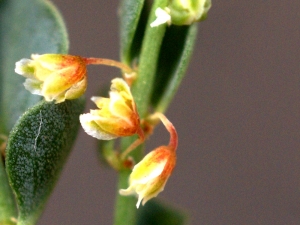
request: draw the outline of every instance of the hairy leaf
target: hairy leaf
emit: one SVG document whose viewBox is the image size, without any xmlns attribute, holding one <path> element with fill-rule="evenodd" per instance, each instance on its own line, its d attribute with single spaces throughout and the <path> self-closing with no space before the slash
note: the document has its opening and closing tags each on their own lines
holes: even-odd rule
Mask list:
<svg viewBox="0 0 300 225">
<path fill-rule="evenodd" d="M 14 127 L 9 137 L 7 146 L 6 167 L 10 183 L 15 193 L 19 210 L 18 224 L 27 225 L 35 224 L 52 190 L 69 153 L 76 135 L 79 124 L 79 115 L 83 110 L 83 100 L 73 100 L 58 104 L 51 103 L 43 101 L 30 109 L 23 115 Z"/>
<path fill-rule="evenodd" d="M 24 78 L 14 73 L 15 62 L 23 58 L 30 58 L 31 53 L 66 53 L 68 48 L 68 42 L 66 30 L 61 17 L 53 5 L 49 2 L 45 0 L 2 0 L 0 3 L 0 59 L 1 63 L 0 72 L 0 135 L 7 136 L 10 131 L 17 120 L 28 108 L 32 106 L 40 100 L 40 96 L 33 95 L 23 88 Z M 0 188 L 0 212 L 2 220 L 0 224 L 5 224 L 4 221 L 11 223 L 11 217 L 17 217 L 16 209 L 12 195 L 12 191 L 8 184 L 3 165 L 1 165 Z"/>
</svg>

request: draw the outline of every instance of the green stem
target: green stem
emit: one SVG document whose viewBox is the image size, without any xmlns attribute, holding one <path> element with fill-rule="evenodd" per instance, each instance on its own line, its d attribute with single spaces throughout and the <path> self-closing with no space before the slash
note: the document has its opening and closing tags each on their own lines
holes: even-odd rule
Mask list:
<svg viewBox="0 0 300 225">
<path fill-rule="evenodd" d="M 137 202 L 136 197 L 132 196 L 121 196 L 118 194 L 116 203 L 115 208 L 115 219 L 114 224 L 117 225 L 124 225 L 122 224 L 134 225 L 136 220 L 136 200 Z M 128 170 L 124 170 L 119 172 L 118 190 L 122 189 L 126 189 L 128 185 L 128 177 L 132 171 Z"/>
<path fill-rule="evenodd" d="M 132 86 L 132 93 L 136 103 L 141 120 L 145 117 L 148 111 L 153 83 L 156 71 L 160 49 L 167 25 L 162 25 L 157 27 L 151 28 L 149 24 L 156 19 L 155 10 L 159 7 L 164 8 L 168 5 L 168 0 L 155 0 L 153 4 L 147 24 L 140 57 L 139 59 L 138 72 L 137 78 Z M 115 220 L 114 225 L 134 225 L 136 220 L 136 213 L 137 211 L 136 206 L 137 199 L 134 197 L 122 196 L 117 193 L 115 211 Z M 129 171 L 121 171 L 119 174 L 118 190 L 122 188 L 128 188 L 128 178 L 131 172 Z M 134 156 L 135 162 L 139 162 L 143 154 L 143 146 L 139 146 L 130 156 Z M 122 139 L 121 146 L 123 151 L 135 140 L 131 137 Z"/>
<path fill-rule="evenodd" d="M 132 87 L 132 91 L 138 110 L 140 117 L 144 118 L 148 110 L 149 106 L 150 98 L 153 87 L 153 83 L 155 76 L 160 49 L 162 42 L 166 29 L 166 25 L 159 25 L 161 26 L 151 28 L 150 23 L 154 21 L 156 17 L 155 14 L 155 10 L 159 7 L 163 8 L 167 6 L 168 0 L 158 0 L 155 1 L 148 21 L 144 38 L 142 48 L 141 54 L 139 59 L 138 72 L 137 78 Z"/>
</svg>

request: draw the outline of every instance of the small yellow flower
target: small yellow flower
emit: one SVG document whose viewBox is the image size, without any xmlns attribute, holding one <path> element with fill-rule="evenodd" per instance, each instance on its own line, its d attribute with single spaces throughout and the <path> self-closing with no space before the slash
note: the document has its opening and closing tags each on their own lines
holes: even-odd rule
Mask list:
<svg viewBox="0 0 300 225">
<path fill-rule="evenodd" d="M 86 71 L 86 65 L 84 60 L 78 56 L 65 55 L 59 54 L 47 54 L 41 55 L 33 54 L 30 59 L 22 59 L 16 63 L 15 72 L 27 78 L 24 84 L 25 88 L 33 94 L 44 96 L 46 101 L 51 101 L 55 100 L 57 104 L 64 101 L 67 99 L 74 99 L 80 97 L 85 92 L 87 84 Z"/>
<path fill-rule="evenodd" d="M 91 110 L 90 113 L 80 115 L 80 121 L 82 126 L 86 133 L 98 139 L 107 140 L 113 139 L 119 137 L 130 136 L 137 133 L 139 134 L 141 131 L 139 117 L 134 100 L 130 91 L 130 88 L 124 80 L 120 78 L 116 78 L 112 80 L 111 90 L 109 94 L 111 98 L 93 97 L 90 99 L 95 102 L 95 103 L 99 109 L 97 110 Z"/>
<path fill-rule="evenodd" d="M 135 165 L 131 174 L 129 178 L 129 187 L 126 189 L 122 189 L 118 192 L 122 195 L 138 195 L 138 201 L 136 205 L 137 209 L 142 201 L 143 205 L 149 200 L 157 195 L 164 190 L 165 185 L 175 166 L 176 162 L 177 134 L 175 129 L 173 125 L 162 114 L 158 115 L 170 133 L 171 136 L 169 146 L 161 146 L 152 151 L 145 156 L 139 163 Z"/>
<path fill-rule="evenodd" d="M 142 161 L 135 165 L 129 179 L 129 187 L 126 189 L 121 189 L 120 192 L 121 195 L 129 195 L 138 194 L 138 201 L 136 207 L 138 208 L 142 200 L 143 205 L 152 198 L 157 196 L 163 190 L 166 183 L 168 179 L 171 174 L 176 163 L 176 155 L 174 151 L 167 146 L 161 146 L 147 154 Z"/>
</svg>

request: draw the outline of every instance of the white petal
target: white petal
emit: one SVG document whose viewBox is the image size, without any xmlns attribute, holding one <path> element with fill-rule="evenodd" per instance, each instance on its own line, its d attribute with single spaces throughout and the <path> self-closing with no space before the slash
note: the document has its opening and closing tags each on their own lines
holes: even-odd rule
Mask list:
<svg viewBox="0 0 300 225">
<path fill-rule="evenodd" d="M 104 97 L 100 97 L 95 96 L 91 97 L 91 101 L 93 101 L 96 105 L 98 101 L 99 101 Z"/>
<path fill-rule="evenodd" d="M 43 82 L 33 79 L 27 78 L 23 84 L 26 90 L 30 91 L 32 94 L 41 95 L 42 95 L 42 84 Z"/>
<path fill-rule="evenodd" d="M 94 116 L 88 113 L 86 114 L 81 114 L 79 120 L 80 118 L 80 122 L 83 128 L 87 134 L 91 135 L 91 136 L 101 140 L 109 140 L 117 138 L 118 137 L 114 135 L 106 132 L 101 129 L 94 121 L 95 120 L 100 119 L 96 116 Z"/>
<path fill-rule="evenodd" d="M 143 196 L 139 196 L 138 198 L 138 202 L 137 202 L 136 206 L 138 209 L 143 198 Z M 143 203 L 143 205 L 144 205 L 144 204 Z"/>
<path fill-rule="evenodd" d="M 19 61 L 15 63 L 15 72 L 20 75 L 22 75 L 26 77 L 31 77 L 33 76 L 33 72 L 32 74 L 28 69 L 30 68 L 30 63 L 31 65 L 33 61 L 29 59 L 24 58 Z"/>
<path fill-rule="evenodd" d="M 150 24 L 151 27 L 155 27 L 160 25 L 166 23 L 170 24 L 171 22 L 171 17 L 169 13 L 170 13 L 169 7 L 168 9 L 167 6 L 165 10 L 164 10 L 159 7 L 159 8 L 156 9 L 155 13 L 156 17 L 157 17 L 155 21 Z"/>
<path fill-rule="evenodd" d="M 133 187 L 131 186 L 130 186 L 126 189 L 121 189 L 119 190 L 119 194 L 123 195 L 124 196 L 132 195 L 136 195 L 136 193 Z"/>
</svg>

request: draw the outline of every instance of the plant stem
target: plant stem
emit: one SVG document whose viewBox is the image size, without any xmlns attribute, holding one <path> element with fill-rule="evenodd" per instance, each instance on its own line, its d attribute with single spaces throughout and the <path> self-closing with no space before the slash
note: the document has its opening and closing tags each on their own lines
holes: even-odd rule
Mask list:
<svg viewBox="0 0 300 225">
<path fill-rule="evenodd" d="M 135 150 L 135 148 L 136 148 L 144 142 L 145 138 L 144 133 L 141 127 L 139 127 L 138 133 L 137 133 L 139 137 L 139 138 L 132 143 L 129 147 L 122 152 L 121 157 L 120 155 L 121 160 L 124 160 L 131 151 Z"/>
<path fill-rule="evenodd" d="M 150 27 L 150 23 L 156 19 L 155 10 L 159 7 L 163 8 L 167 6 L 169 0 L 156 0 L 153 4 L 147 24 L 144 38 L 142 46 L 142 51 L 139 59 L 138 72 L 137 78 L 132 85 L 132 93 L 135 100 L 140 117 L 142 119 L 146 116 L 149 106 L 150 98 L 158 60 L 161 45 L 166 28 L 166 24 L 153 28 Z M 115 210 L 115 220 L 114 225 L 135 225 L 136 215 L 136 203 L 137 199 L 133 197 L 122 196 L 117 194 Z M 128 184 L 128 178 L 131 172 L 126 170 L 119 173 L 118 191 L 121 188 L 127 188 Z M 143 154 L 143 144 L 136 149 L 131 154 L 134 158 L 135 162 L 139 162 Z M 123 151 L 133 142 L 133 138 L 123 138 L 121 145 Z"/>
<path fill-rule="evenodd" d="M 127 224 L 130 225 L 134 225 L 136 220 L 136 210 L 137 210 L 135 205 L 137 200 L 134 196 L 122 196 L 118 194 L 116 203 L 115 208 L 115 219 L 114 224 L 117 225 L 123 225 Z M 124 170 L 119 172 L 118 189 L 118 190 L 127 188 L 128 178 L 131 172 L 130 170 Z"/>
</svg>

